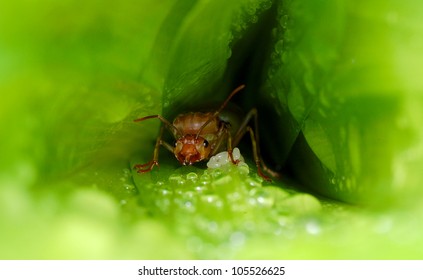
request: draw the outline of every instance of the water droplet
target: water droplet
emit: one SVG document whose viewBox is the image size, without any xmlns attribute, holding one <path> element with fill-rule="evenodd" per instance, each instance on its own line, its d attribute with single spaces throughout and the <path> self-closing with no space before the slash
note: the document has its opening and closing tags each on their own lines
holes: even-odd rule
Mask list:
<svg viewBox="0 0 423 280">
<path fill-rule="evenodd" d="M 276 204 L 289 196 L 290 194 L 286 191 L 279 187 L 275 186 L 267 186 L 265 189 L 265 191 L 268 195 L 270 197 L 274 200 L 274 204 Z"/>
<path fill-rule="evenodd" d="M 193 201 L 189 200 L 184 200 L 183 203 L 183 205 L 181 205 L 184 210 L 188 212 L 195 212 L 196 209 L 195 208 Z"/>
<path fill-rule="evenodd" d="M 242 197 L 240 193 L 238 192 L 231 192 L 233 193 L 228 193 L 226 197 L 229 202 L 233 203 L 241 200 Z"/>
<path fill-rule="evenodd" d="M 263 1 L 261 4 L 262 9 L 265 10 L 266 10 L 270 8 L 272 4 L 272 1 Z"/>
<path fill-rule="evenodd" d="M 166 198 L 162 198 L 164 199 L 159 199 L 155 201 L 155 203 L 159 210 L 161 210 L 161 211 L 166 213 L 167 212 L 169 208 L 171 203 L 170 199 Z"/>
<path fill-rule="evenodd" d="M 211 205 L 217 208 L 222 208 L 223 206 L 223 202 L 219 196 L 212 194 L 208 195 L 205 195 L 201 197 L 201 200 L 205 203 L 209 205 Z"/>
<path fill-rule="evenodd" d="M 250 5 L 250 8 L 246 9 L 247 14 L 251 16 L 252 15 L 254 15 L 256 11 L 255 7 L 251 7 Z"/>
<path fill-rule="evenodd" d="M 214 169 L 213 170 L 211 173 L 211 175 L 213 178 L 217 178 L 221 176 L 222 176 L 222 170 L 218 168 Z"/>
<path fill-rule="evenodd" d="M 260 187 L 262 186 L 261 182 L 256 180 L 252 178 L 248 178 L 246 181 L 247 184 L 252 187 Z"/>
<path fill-rule="evenodd" d="M 280 216 L 277 220 L 278 225 L 282 227 L 283 227 L 287 226 L 288 222 L 288 218 L 286 217 Z"/>
<path fill-rule="evenodd" d="M 203 249 L 203 243 L 202 239 L 197 236 L 191 236 L 187 241 L 187 246 L 189 249 L 190 250 L 196 252 L 201 252 Z"/>
<path fill-rule="evenodd" d="M 281 53 L 283 52 L 284 42 L 282 39 L 280 41 L 279 39 L 275 45 L 275 49 L 276 53 Z"/>
<path fill-rule="evenodd" d="M 217 179 L 214 181 L 213 181 L 212 185 L 216 186 L 217 185 L 225 185 L 231 182 L 232 181 L 232 177 L 228 175 L 221 177 Z"/>
<path fill-rule="evenodd" d="M 131 191 L 135 190 L 135 186 L 134 186 L 130 184 L 125 184 L 123 185 L 125 189 L 125 190 L 130 191 Z"/>
<path fill-rule="evenodd" d="M 280 26 L 285 29 L 286 28 L 288 24 L 289 17 L 288 15 L 284 15 L 282 16 L 281 17 L 280 22 Z"/>
<path fill-rule="evenodd" d="M 242 162 L 238 164 L 238 169 L 240 174 L 244 175 L 248 175 L 249 173 L 249 168 L 248 164 L 244 163 L 246 162 Z"/>
<path fill-rule="evenodd" d="M 205 182 L 210 183 L 211 179 L 211 176 L 207 173 L 205 172 L 201 177 L 201 182 Z"/>
<path fill-rule="evenodd" d="M 196 188 L 194 188 L 197 193 L 203 193 L 206 189 L 207 191 L 207 187 L 200 185 L 196 186 L 194 187 Z"/>
<path fill-rule="evenodd" d="M 231 48 L 227 48 L 226 54 L 226 58 L 230 58 L 232 55 L 232 49 Z"/>
<path fill-rule="evenodd" d="M 319 200 L 315 197 L 309 194 L 296 194 L 284 200 L 282 206 L 286 207 L 290 210 L 295 214 L 309 214 L 317 212 L 321 209 L 321 204 Z"/>
<path fill-rule="evenodd" d="M 256 224 L 252 221 L 249 220 L 245 222 L 243 226 L 245 227 L 243 228 L 247 231 L 254 232 L 256 231 Z"/>
<path fill-rule="evenodd" d="M 183 178 L 179 175 L 177 174 L 173 174 L 169 176 L 169 181 L 172 182 L 176 182 L 180 180 L 181 179 Z"/>
<path fill-rule="evenodd" d="M 217 195 L 206 195 L 201 197 L 202 201 L 209 203 L 212 203 L 218 198 Z"/>
<path fill-rule="evenodd" d="M 208 223 L 207 226 L 208 230 L 211 232 L 217 232 L 218 228 L 219 228 L 217 222 L 213 221 L 212 221 Z"/>
<path fill-rule="evenodd" d="M 158 194 L 161 196 L 168 196 L 172 194 L 172 191 L 168 189 L 157 189 Z"/>
<path fill-rule="evenodd" d="M 230 242 L 232 246 L 237 247 L 243 246 L 245 242 L 246 238 L 244 233 L 242 232 L 237 231 L 237 232 L 232 233 L 230 237 Z"/>
<path fill-rule="evenodd" d="M 238 202 L 230 205 L 232 212 L 245 213 L 246 213 L 251 209 L 248 205 L 248 204 L 240 202 Z"/>
<path fill-rule="evenodd" d="M 282 228 L 276 228 L 273 233 L 274 235 L 278 236 L 282 234 Z"/>
<path fill-rule="evenodd" d="M 178 195 L 183 195 L 184 191 L 184 190 L 180 188 L 176 188 L 175 190 L 174 188 L 174 193 Z"/>
<path fill-rule="evenodd" d="M 305 226 L 306 227 L 306 231 L 310 234 L 315 235 L 319 234 L 321 232 L 321 228 L 319 224 L 316 220 L 312 220 L 308 222 L 307 222 Z"/>
<path fill-rule="evenodd" d="M 198 175 L 196 173 L 192 172 L 191 172 L 186 175 L 186 179 L 193 182 L 196 182 L 198 178 Z"/>
<path fill-rule="evenodd" d="M 125 175 L 128 177 L 129 176 L 131 172 L 128 168 L 124 168 L 122 171 L 124 174 Z"/>
<path fill-rule="evenodd" d="M 287 61 L 289 57 L 289 55 L 287 51 L 286 51 L 282 52 L 282 54 L 281 59 L 282 63 L 288 62 Z"/>
<path fill-rule="evenodd" d="M 169 182 L 172 184 L 180 185 L 184 185 L 185 184 L 185 180 L 180 175 L 176 174 L 171 174 L 169 178 Z"/>
<path fill-rule="evenodd" d="M 264 191 L 260 191 L 262 192 L 257 193 L 256 198 L 259 205 L 265 207 L 272 207 L 274 203 L 274 199 L 268 193 Z"/>
<path fill-rule="evenodd" d="M 196 196 L 194 192 L 190 191 L 186 191 L 188 192 L 185 192 L 182 194 L 185 199 L 192 199 Z"/>
<path fill-rule="evenodd" d="M 256 206 L 257 204 L 257 200 L 256 199 L 251 197 L 252 198 L 248 198 L 248 204 L 252 206 Z"/>
</svg>

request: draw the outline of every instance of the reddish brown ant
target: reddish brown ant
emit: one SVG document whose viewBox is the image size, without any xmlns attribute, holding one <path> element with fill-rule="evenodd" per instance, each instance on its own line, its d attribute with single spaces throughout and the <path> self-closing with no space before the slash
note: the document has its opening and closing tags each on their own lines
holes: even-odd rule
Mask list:
<svg viewBox="0 0 423 280">
<path fill-rule="evenodd" d="M 258 123 L 257 111 L 254 107 L 243 119 L 239 121 L 239 126 L 234 127 L 235 121 L 228 120 L 229 115 L 225 117 L 224 110 L 231 98 L 246 86 L 242 85 L 233 90 L 232 92 L 223 103 L 218 110 L 211 112 L 194 112 L 177 115 L 172 124 L 160 115 L 152 115 L 134 120 L 136 122 L 140 122 L 148 119 L 157 118 L 165 125 L 161 126 L 159 135 L 156 141 L 152 160 L 145 164 L 136 164 L 134 167 L 138 173 L 145 173 L 151 171 L 154 166 L 159 165 L 158 161 L 160 144 L 173 153 L 178 160 L 183 165 L 189 165 L 207 159 L 225 149 L 221 144 L 226 141 L 226 149 L 233 164 L 237 164 L 238 160 L 234 160 L 232 153 L 233 147 L 237 145 L 245 134 L 249 132 L 252 141 L 253 155 L 257 169 L 259 175 L 267 181 L 272 181 L 262 170 L 274 177 L 278 177 L 278 173 L 268 168 L 262 161 L 259 148 Z M 165 127 L 171 132 L 176 141 L 174 146 L 162 140 L 162 137 Z M 252 118 L 254 121 L 254 130 L 248 125 Z"/>
</svg>

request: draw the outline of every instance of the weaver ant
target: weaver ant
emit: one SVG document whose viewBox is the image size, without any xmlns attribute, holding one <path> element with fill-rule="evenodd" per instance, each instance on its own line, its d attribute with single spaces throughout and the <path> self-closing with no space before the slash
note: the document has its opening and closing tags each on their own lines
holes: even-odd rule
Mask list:
<svg viewBox="0 0 423 280">
<path fill-rule="evenodd" d="M 232 97 L 243 89 L 246 85 L 241 85 L 231 92 L 231 93 L 217 110 L 209 112 L 193 112 L 181 114 L 174 119 L 172 123 L 160 115 L 153 115 L 147 116 L 134 120 L 134 122 L 140 122 L 149 119 L 158 118 L 162 123 L 158 138 L 157 138 L 153 154 L 153 159 L 147 163 L 143 164 L 136 164 L 134 167 L 138 173 L 145 173 L 151 171 L 154 166 L 158 165 L 159 149 L 162 145 L 168 150 L 173 153 L 179 162 L 183 165 L 191 165 L 195 163 L 209 158 L 226 148 L 229 158 L 233 164 L 237 164 L 239 160 L 234 160 L 232 152 L 234 147 L 238 145 L 243 136 L 248 132 L 251 138 L 254 160 L 257 167 L 258 174 L 267 181 L 271 181 L 270 177 L 264 174 L 264 171 L 273 177 L 279 177 L 278 173 L 268 168 L 264 163 L 261 158 L 259 146 L 258 127 L 258 116 L 257 111 L 254 107 L 239 121 L 233 121 L 233 115 L 226 114 L 225 109 Z M 176 140 L 174 146 L 162 140 L 163 132 L 166 127 Z M 254 130 L 249 124 L 252 119 L 254 123 Z"/>
</svg>

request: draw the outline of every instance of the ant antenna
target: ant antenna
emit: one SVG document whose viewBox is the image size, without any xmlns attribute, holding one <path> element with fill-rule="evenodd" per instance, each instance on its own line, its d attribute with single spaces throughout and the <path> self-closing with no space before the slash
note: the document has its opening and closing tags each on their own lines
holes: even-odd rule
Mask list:
<svg viewBox="0 0 423 280">
<path fill-rule="evenodd" d="M 212 119 L 219 115 L 221 111 L 225 108 L 230 100 L 234 95 L 246 87 L 245 86 L 244 84 L 239 86 L 231 92 L 231 93 L 226 99 L 220 107 L 200 128 L 197 134 L 196 135 L 195 139 L 198 139 L 199 135 L 206 125 L 210 123 Z"/>
<path fill-rule="evenodd" d="M 183 136 L 181 132 L 171 123 L 160 115 L 151 115 L 149 116 L 144 117 L 137 119 L 135 119 L 134 122 L 140 122 L 148 119 L 157 118 L 171 131 L 175 138 L 179 138 Z M 177 137 L 178 136 L 180 137 Z"/>
</svg>

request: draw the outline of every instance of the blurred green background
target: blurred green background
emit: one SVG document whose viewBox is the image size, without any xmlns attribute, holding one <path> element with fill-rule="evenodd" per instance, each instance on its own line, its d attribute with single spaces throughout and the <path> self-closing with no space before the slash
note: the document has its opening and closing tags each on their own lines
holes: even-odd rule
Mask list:
<svg viewBox="0 0 423 280">
<path fill-rule="evenodd" d="M 423 4 L 417 0 L 393 1 L 286 1 L 274 0 L 200 1 L 196 0 L 164 1 L 18 1 L 1 4 L 0 16 L 0 259 L 204 259 L 208 258 L 297 259 L 417 259 L 423 258 L 422 197 L 423 140 Z M 135 125 L 132 120 L 145 115 L 161 113 L 170 119 L 179 112 L 222 101 L 231 90 L 244 82 L 246 89 L 235 99 L 246 111 L 256 105 L 259 112 L 260 134 L 265 161 L 283 173 L 283 180 L 265 184 L 257 175 L 249 153 L 250 142 L 241 143 L 241 150 L 250 166 L 249 175 L 237 167 L 211 171 L 201 167 L 179 167 L 172 155 L 163 150 L 160 158 L 162 167 L 142 176 L 132 172 L 131 165 L 150 161 L 159 123 L 153 120 Z"/>
</svg>

